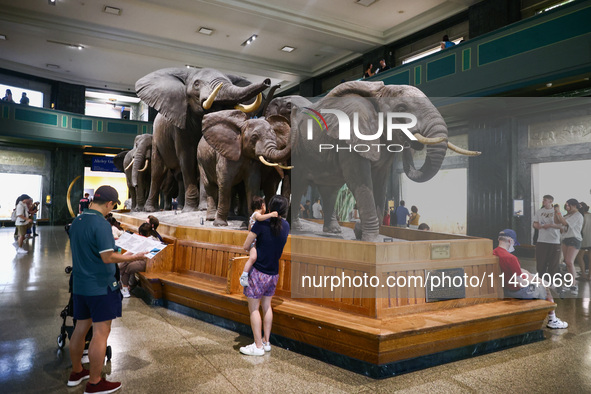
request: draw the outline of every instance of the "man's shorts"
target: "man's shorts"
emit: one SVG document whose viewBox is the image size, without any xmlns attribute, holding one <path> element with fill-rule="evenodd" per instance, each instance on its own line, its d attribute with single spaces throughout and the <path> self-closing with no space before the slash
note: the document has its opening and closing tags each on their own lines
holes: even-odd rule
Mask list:
<svg viewBox="0 0 591 394">
<path fill-rule="evenodd" d="M 113 320 L 118 317 L 122 317 L 122 296 L 119 290 L 114 291 L 109 288 L 107 288 L 108 294 L 96 296 L 88 296 L 73 294 L 73 318 L 77 320 L 85 320 L 91 318 L 93 322 L 99 322 Z"/>
<path fill-rule="evenodd" d="M 567 246 L 572 246 L 576 248 L 576 249 L 580 249 L 581 247 L 582 241 L 577 239 L 574 237 L 570 237 L 562 240 L 562 243 Z"/>
<path fill-rule="evenodd" d="M 17 230 L 18 236 L 25 236 L 27 231 L 28 226 L 29 225 L 26 224 L 17 226 L 16 227 Z"/>
<path fill-rule="evenodd" d="M 545 300 L 547 297 L 546 288 L 542 285 L 538 285 L 532 284 L 527 287 L 524 287 L 517 291 L 512 291 L 505 289 L 504 293 L 505 297 L 509 298 L 524 299 L 536 299 Z"/>
<path fill-rule="evenodd" d="M 249 286 L 244 288 L 243 294 L 248 298 L 259 299 L 264 296 L 273 296 L 275 292 L 278 281 L 279 275 L 271 275 L 265 274 L 259 271 L 255 268 L 253 268 L 250 273 L 248 282 Z"/>
</svg>

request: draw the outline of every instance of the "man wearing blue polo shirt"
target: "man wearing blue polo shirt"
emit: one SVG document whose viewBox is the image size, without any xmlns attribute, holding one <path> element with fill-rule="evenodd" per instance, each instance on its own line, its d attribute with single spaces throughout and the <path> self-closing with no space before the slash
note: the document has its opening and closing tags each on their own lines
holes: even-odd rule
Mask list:
<svg viewBox="0 0 591 394">
<path fill-rule="evenodd" d="M 84 393 L 112 393 L 121 387 L 121 382 L 110 382 L 101 377 L 102 369 L 112 320 L 121 316 L 122 308 L 121 295 L 115 275 L 117 263 L 145 259 L 144 254 L 122 255 L 117 252 L 110 224 L 105 220 L 105 216 L 113 209 L 116 204 L 120 204 L 117 191 L 110 186 L 101 186 L 95 191 L 94 198 L 89 207 L 80 215 L 76 217 L 69 230 L 73 262 L 73 316 L 77 321 L 70 342 L 70 353 L 72 364 L 72 372 L 68 381 L 68 386 L 72 387 L 89 378 Z M 88 351 L 90 370 L 83 369 L 81 362 L 85 345 L 86 335 L 92 325 L 93 335 Z"/>
</svg>

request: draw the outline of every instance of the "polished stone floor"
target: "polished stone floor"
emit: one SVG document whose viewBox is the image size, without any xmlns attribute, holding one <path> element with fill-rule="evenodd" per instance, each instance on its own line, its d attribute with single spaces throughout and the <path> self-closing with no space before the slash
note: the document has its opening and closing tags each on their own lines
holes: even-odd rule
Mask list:
<svg viewBox="0 0 591 394">
<path fill-rule="evenodd" d="M 276 347 L 263 357 L 240 356 L 238 348 L 251 342 L 250 338 L 160 307 L 147 305 L 140 299 L 133 297 L 124 300 L 123 318 L 115 320 L 109 342 L 113 350 L 112 360 L 105 365 L 106 378 L 124 383 L 121 392 L 136 393 L 260 393 L 389 392 L 396 391 L 414 393 L 454 392 L 567 393 L 591 392 L 591 325 L 589 315 L 589 282 L 583 282 L 579 298 L 558 300 L 557 315 L 570 323 L 568 330 L 553 331 L 545 329 L 546 340 L 540 342 L 381 380 L 376 380 Z M 68 276 L 63 269 L 71 263 L 68 239 L 62 227 L 41 227 L 39 236 L 25 246 L 29 253 L 17 256 L 11 243 L 14 228 L 0 228 L 0 393 L 83 393 L 84 385 L 68 389 L 66 383 L 70 368 L 67 342 L 64 352 L 58 352 L 56 339 L 61 325 L 60 312 L 68 301 Z M 532 261 L 523 261 L 526 267 L 531 269 Z"/>
</svg>

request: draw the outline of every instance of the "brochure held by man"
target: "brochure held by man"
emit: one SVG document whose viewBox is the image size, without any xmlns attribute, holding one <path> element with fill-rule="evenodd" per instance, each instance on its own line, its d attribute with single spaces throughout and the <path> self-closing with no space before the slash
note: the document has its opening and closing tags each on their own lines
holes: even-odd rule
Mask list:
<svg viewBox="0 0 591 394">
<path fill-rule="evenodd" d="M 134 253 L 147 253 L 146 257 L 152 258 L 159 252 L 166 247 L 166 245 L 157 240 L 142 236 L 138 234 L 125 232 L 115 241 L 116 246 L 129 252 Z"/>
</svg>

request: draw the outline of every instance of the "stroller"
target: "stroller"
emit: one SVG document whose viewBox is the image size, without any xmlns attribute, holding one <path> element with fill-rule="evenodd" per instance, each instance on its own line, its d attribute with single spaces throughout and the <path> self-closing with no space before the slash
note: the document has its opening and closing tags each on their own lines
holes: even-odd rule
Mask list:
<svg viewBox="0 0 591 394">
<path fill-rule="evenodd" d="M 59 349 L 63 349 L 66 343 L 66 339 L 71 339 L 76 323 L 76 319 L 72 319 L 72 325 L 67 325 L 67 317 L 73 317 L 73 277 L 70 275 L 69 281 L 69 291 L 70 295 L 68 303 L 60 313 L 60 317 L 62 318 L 62 324 L 60 329 L 60 333 L 57 338 L 57 344 Z M 91 326 L 85 338 L 85 346 L 83 358 L 83 363 L 88 361 L 87 360 L 88 347 L 92 338 L 93 331 Z M 110 361 L 112 356 L 112 350 L 110 344 L 106 349 L 106 355 L 107 361 Z M 73 268 L 70 266 L 65 267 L 65 273 L 67 274 L 71 274 Z M 70 223 L 64 227 L 69 236 Z M 119 276 L 118 266 L 116 276 Z"/>
</svg>

